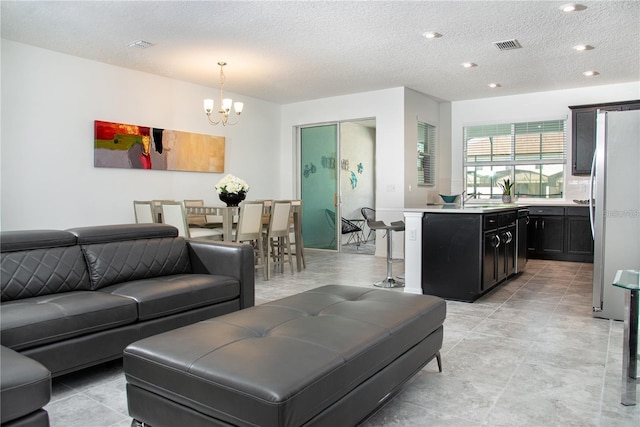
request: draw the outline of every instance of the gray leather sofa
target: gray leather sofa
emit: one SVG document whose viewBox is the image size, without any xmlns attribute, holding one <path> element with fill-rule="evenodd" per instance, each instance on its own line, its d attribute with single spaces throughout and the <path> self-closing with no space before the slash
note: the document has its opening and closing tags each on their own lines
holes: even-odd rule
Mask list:
<svg viewBox="0 0 640 427">
<path fill-rule="evenodd" d="M 0 236 L 0 344 L 41 363 L 55 376 L 121 357 L 124 348 L 136 340 L 254 305 L 254 268 L 253 249 L 248 245 L 182 239 L 174 227 L 162 224 L 127 224 L 123 225 L 85 227 L 66 230 L 41 230 L 2 232 Z"/>
</svg>

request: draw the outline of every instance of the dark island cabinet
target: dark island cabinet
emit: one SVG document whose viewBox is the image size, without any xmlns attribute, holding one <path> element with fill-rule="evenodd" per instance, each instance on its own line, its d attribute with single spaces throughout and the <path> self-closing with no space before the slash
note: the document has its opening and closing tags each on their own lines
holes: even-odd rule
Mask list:
<svg viewBox="0 0 640 427">
<path fill-rule="evenodd" d="M 436 295 L 444 298 L 471 302 L 497 285 L 515 274 L 517 254 L 517 210 L 489 214 L 433 213 L 425 213 L 423 217 L 422 232 L 422 288 L 424 294 Z"/>
<path fill-rule="evenodd" d="M 592 161 L 596 140 L 596 117 L 598 109 L 610 111 L 633 110 L 640 109 L 640 100 L 635 100 L 621 102 L 572 106 L 568 107 L 572 110 L 572 122 L 571 126 L 572 132 L 572 175 L 589 175 L 591 170 Z"/>
<path fill-rule="evenodd" d="M 527 230 L 528 257 L 532 259 L 543 259 L 580 262 L 593 262 L 593 239 L 591 234 L 588 207 L 584 206 L 569 207 L 549 206 L 530 207 L 530 218 Z"/>
</svg>

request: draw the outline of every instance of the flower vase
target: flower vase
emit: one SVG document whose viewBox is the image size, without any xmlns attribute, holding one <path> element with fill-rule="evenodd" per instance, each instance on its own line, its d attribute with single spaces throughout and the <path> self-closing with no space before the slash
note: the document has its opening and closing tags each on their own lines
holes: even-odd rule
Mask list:
<svg viewBox="0 0 640 427">
<path fill-rule="evenodd" d="M 246 196 L 246 192 L 234 193 L 226 193 L 222 192 L 224 193 L 219 193 L 219 197 L 221 201 L 225 203 L 228 207 L 237 206 L 244 200 Z"/>
<path fill-rule="evenodd" d="M 512 202 L 512 198 L 511 195 L 502 195 L 502 202 L 506 204 L 510 204 Z"/>
</svg>

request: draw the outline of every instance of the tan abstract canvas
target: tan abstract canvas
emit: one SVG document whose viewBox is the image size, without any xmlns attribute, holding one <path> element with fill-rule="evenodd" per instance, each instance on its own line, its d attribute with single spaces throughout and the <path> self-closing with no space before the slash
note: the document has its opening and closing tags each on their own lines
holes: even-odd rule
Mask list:
<svg viewBox="0 0 640 427">
<path fill-rule="evenodd" d="M 125 124 L 101 121 L 95 120 L 94 156 L 94 167 L 165 170 L 201 172 L 224 172 L 225 146 L 225 138 L 221 136 L 215 136 Z"/>
</svg>

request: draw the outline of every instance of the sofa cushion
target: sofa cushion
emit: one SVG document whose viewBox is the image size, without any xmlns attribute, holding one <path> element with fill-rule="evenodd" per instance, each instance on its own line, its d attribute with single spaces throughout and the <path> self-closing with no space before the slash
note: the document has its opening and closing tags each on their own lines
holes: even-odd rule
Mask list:
<svg viewBox="0 0 640 427">
<path fill-rule="evenodd" d="M 92 289 L 96 290 L 107 286 L 130 281 L 192 272 L 191 267 L 188 248 L 184 239 L 179 237 L 173 238 L 162 238 L 131 240 L 94 244 L 82 245 L 89 269 Z"/>
<path fill-rule="evenodd" d="M 239 281 L 230 277 L 205 274 L 181 274 L 127 282 L 103 288 L 99 291 L 129 298 L 136 301 L 138 305 L 138 314 L 139 320 L 143 321 L 193 309 L 202 306 L 215 304 L 224 301 L 238 298 L 240 291 Z"/>
<path fill-rule="evenodd" d="M 128 298 L 101 292 L 87 291 L 77 291 L 53 295 L 42 296 L 3 303 L 0 312 L 0 337 L 2 344 L 15 350 L 21 350 L 67 339 L 135 322 L 137 318 L 136 302 Z"/>
<path fill-rule="evenodd" d="M 40 409 L 49 402 L 51 395 L 51 374 L 43 365 L 6 347 L 0 346 L 0 353 L 1 366 L 0 373 L 0 393 L 1 421 L 3 425 L 8 422 L 17 419 Z"/>
<path fill-rule="evenodd" d="M 21 230 L 17 231 L 3 231 L 0 241 L 0 252 L 10 252 L 37 249 L 59 247 L 72 246 L 76 244 L 76 236 L 70 232 L 58 230 Z"/>
<path fill-rule="evenodd" d="M 90 285 L 87 267 L 79 246 L 65 246 L 59 247 L 26 250 L 13 252 L 3 252 L 0 257 L 0 284 L 1 292 L 0 297 L 2 302 L 72 291 L 90 290 Z M 5 238 L 5 232 L 1 237 Z"/>
<path fill-rule="evenodd" d="M 165 224 L 154 224 L 123 224 L 95 226 L 79 227 L 68 229 L 67 232 L 75 236 L 78 244 L 91 244 L 144 239 L 178 237 L 178 231 L 175 227 Z"/>
<path fill-rule="evenodd" d="M 12 421 L 38 410 L 48 403 L 51 398 L 51 373 L 41 364 L 6 347 L 0 345 L 0 358 L 2 362 L 0 372 L 0 401 L 2 424 Z"/>
</svg>

